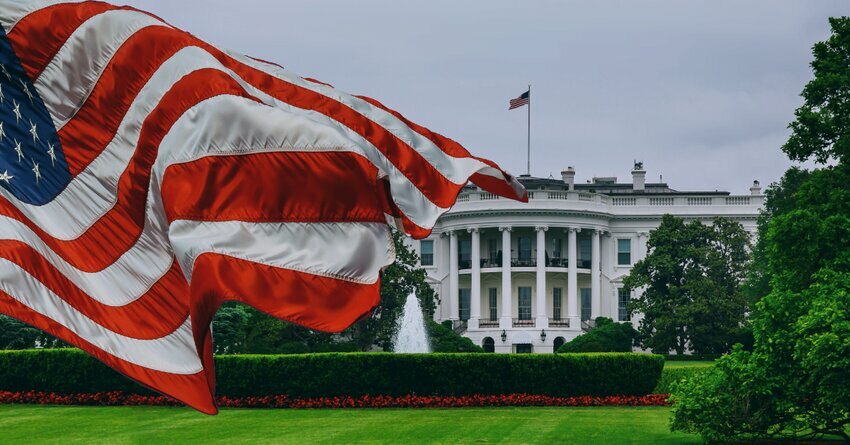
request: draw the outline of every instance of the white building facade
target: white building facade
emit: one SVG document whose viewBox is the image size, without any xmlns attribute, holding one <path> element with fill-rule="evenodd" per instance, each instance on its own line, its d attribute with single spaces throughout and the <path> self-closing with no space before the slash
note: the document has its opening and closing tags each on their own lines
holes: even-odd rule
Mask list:
<svg viewBox="0 0 850 445">
<path fill-rule="evenodd" d="M 472 186 L 466 186 L 453 208 L 439 219 L 431 236 L 413 244 L 439 298 L 435 321 L 452 320 L 455 330 L 491 352 L 512 353 L 550 353 L 591 327 L 593 319 L 599 316 L 636 323 L 640 316 L 628 317 L 625 304 L 634 296 L 623 288 L 622 281 L 634 264 L 645 256 L 648 233 L 658 226 L 664 214 L 711 223 L 713 218 L 720 216 L 739 221 L 750 234 L 755 234 L 757 218 L 764 199 L 757 180 L 747 195 L 732 195 L 727 192 L 682 192 L 671 189 L 664 183 L 646 183 L 642 164 L 635 164 L 631 183 L 618 183 L 615 178 L 595 178 L 587 183 L 575 184 L 575 172 L 572 168 L 562 171 L 562 179 L 519 177 L 529 193 L 529 203 L 522 203 L 498 197 Z"/>
</svg>

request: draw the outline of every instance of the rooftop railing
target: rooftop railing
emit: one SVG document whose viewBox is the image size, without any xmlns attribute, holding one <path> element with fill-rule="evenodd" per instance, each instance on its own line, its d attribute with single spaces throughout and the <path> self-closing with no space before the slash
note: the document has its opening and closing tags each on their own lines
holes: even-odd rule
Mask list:
<svg viewBox="0 0 850 445">
<path fill-rule="evenodd" d="M 680 194 L 673 196 L 644 195 L 638 196 L 611 196 L 603 194 L 577 191 L 535 190 L 529 192 L 529 199 L 533 201 L 569 201 L 610 205 L 620 207 L 643 206 L 735 206 L 762 205 L 764 196 L 741 195 L 709 196 L 695 194 L 691 196 Z M 469 191 L 461 194 L 458 198 L 458 202 L 507 200 L 495 194 L 483 191 Z"/>
</svg>

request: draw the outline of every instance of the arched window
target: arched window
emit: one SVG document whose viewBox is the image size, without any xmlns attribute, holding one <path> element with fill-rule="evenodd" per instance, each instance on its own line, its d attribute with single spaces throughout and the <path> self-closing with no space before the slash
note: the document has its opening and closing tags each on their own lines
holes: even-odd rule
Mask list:
<svg viewBox="0 0 850 445">
<path fill-rule="evenodd" d="M 484 350 L 484 352 L 491 353 L 495 352 L 495 346 L 494 339 L 490 337 L 485 337 L 482 346 Z"/>
<path fill-rule="evenodd" d="M 557 337 L 554 339 L 553 346 L 553 352 L 557 352 L 560 348 L 565 342 L 565 341 L 564 337 Z"/>
</svg>

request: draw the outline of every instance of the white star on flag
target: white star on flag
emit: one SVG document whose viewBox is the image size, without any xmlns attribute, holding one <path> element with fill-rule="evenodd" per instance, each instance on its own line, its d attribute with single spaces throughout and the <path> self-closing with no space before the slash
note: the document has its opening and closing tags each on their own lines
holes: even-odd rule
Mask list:
<svg viewBox="0 0 850 445">
<path fill-rule="evenodd" d="M 1 105 L 4 101 L 4 95 L 2 89 L 2 84 L 0 84 L 0 103 Z"/>
<path fill-rule="evenodd" d="M 16 116 L 16 123 L 18 123 L 21 117 L 21 113 L 19 109 L 20 105 L 13 98 L 13 112 Z"/>
<path fill-rule="evenodd" d="M 50 142 L 48 142 L 48 149 L 47 153 L 51 159 L 52 165 L 55 166 L 55 161 L 56 157 L 55 153 L 55 149 L 54 145 Z"/>
<path fill-rule="evenodd" d="M 39 138 L 39 137 L 37 133 L 37 124 L 35 124 L 31 119 L 30 121 L 31 127 L 29 131 L 33 138 L 33 142 L 34 144 L 38 142 Z"/>
<path fill-rule="evenodd" d="M 14 149 L 18 155 L 18 162 L 20 163 L 23 157 L 22 149 L 21 146 L 20 142 L 18 142 L 16 138 L 15 141 L 15 147 Z"/>
<path fill-rule="evenodd" d="M 33 163 L 34 167 L 33 165 L 32 171 L 33 171 L 35 175 L 36 181 L 37 182 L 39 181 L 41 176 L 38 163 L 34 162 Z"/>
<path fill-rule="evenodd" d="M 3 127 L 3 122 L 0 122 L 0 142 L 2 142 L 5 136 L 5 131 Z"/>
<path fill-rule="evenodd" d="M 22 86 L 25 94 L 27 95 L 31 103 L 33 102 L 33 96 L 29 89 L 27 84 L 22 80 L 21 83 Z"/>
<path fill-rule="evenodd" d="M 0 69 L 7 78 L 9 80 L 11 80 L 11 76 L 7 70 L 5 66 L 6 65 L 0 64 Z"/>
<path fill-rule="evenodd" d="M 4 181 L 8 184 L 10 181 L 10 180 L 14 178 L 14 176 L 8 174 L 8 172 L 7 170 L 0 174 L 0 181 Z"/>
</svg>

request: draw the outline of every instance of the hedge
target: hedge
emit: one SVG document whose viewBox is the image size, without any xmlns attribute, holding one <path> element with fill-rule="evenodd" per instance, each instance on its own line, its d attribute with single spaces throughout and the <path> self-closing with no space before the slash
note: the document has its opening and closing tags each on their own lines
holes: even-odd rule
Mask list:
<svg viewBox="0 0 850 445">
<path fill-rule="evenodd" d="M 321 353 L 290 355 L 225 355 L 216 357 L 217 394 L 231 397 L 282 395 L 300 397 L 442 395 L 450 396 L 516 394 L 521 393 L 560 397 L 626 395 L 643 395 L 651 393 L 658 383 L 663 365 L 663 358 L 657 355 L 626 353 L 574 354 L 466 354 Z M 119 391 L 130 394 L 152 394 L 149 390 L 142 388 L 77 349 L 0 351 L 0 390 L 16 392 L 38 391 L 62 394 Z"/>
<path fill-rule="evenodd" d="M 673 385 L 685 377 L 694 375 L 710 367 L 712 365 L 698 366 L 669 366 L 669 363 L 668 366 L 664 367 L 657 385 L 652 393 L 659 394 L 669 394 L 673 391 Z"/>
</svg>

